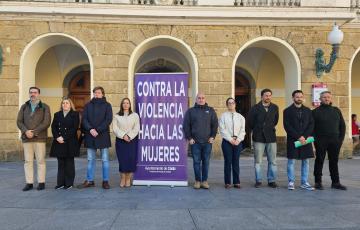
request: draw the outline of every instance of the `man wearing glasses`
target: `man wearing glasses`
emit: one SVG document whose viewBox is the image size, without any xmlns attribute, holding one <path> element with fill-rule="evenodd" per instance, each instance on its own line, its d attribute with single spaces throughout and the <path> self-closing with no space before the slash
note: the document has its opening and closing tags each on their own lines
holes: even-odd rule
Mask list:
<svg viewBox="0 0 360 230">
<path fill-rule="evenodd" d="M 202 93 L 198 93 L 196 98 L 196 102 L 193 108 L 188 109 L 185 115 L 183 125 L 184 129 L 185 137 L 188 141 L 191 147 L 191 151 L 193 159 L 193 166 L 195 175 L 195 179 L 194 188 L 197 189 L 202 188 L 209 189 L 209 185 L 207 181 L 212 144 L 214 141 L 217 132 L 218 126 L 218 119 L 214 109 L 208 106 L 206 102 L 205 95 Z"/>
<path fill-rule="evenodd" d="M 24 165 L 26 184 L 22 191 L 28 191 L 33 189 L 34 178 L 33 161 L 35 156 L 37 163 L 37 177 L 38 185 L 37 190 L 41 190 L 45 189 L 46 166 L 45 155 L 46 153 L 45 148 L 47 137 L 47 130 L 51 122 L 51 116 L 49 107 L 39 99 L 40 93 L 40 89 L 36 87 L 30 87 L 29 92 L 30 100 L 21 106 L 17 118 L 17 125 L 21 132 L 21 138 L 23 143 L 25 164 Z"/>
</svg>

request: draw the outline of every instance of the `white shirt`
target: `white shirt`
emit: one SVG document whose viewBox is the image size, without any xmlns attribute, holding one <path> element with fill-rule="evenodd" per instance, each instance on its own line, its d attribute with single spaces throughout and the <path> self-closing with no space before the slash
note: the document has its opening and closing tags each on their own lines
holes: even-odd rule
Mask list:
<svg viewBox="0 0 360 230">
<path fill-rule="evenodd" d="M 117 138 L 123 139 L 124 136 L 127 135 L 131 138 L 129 139 L 133 139 L 138 135 L 140 128 L 140 120 L 138 114 L 134 112 L 133 111 L 130 115 L 126 114 L 123 115 L 125 116 L 121 116 L 117 114 L 114 116 L 113 123 L 113 131 Z"/>
<path fill-rule="evenodd" d="M 233 138 L 231 137 L 235 136 L 237 137 L 236 141 L 237 140 L 241 142 L 244 138 L 246 133 L 245 130 L 245 119 L 240 113 L 227 111 L 221 115 L 219 122 L 220 133 L 222 137 L 226 140 L 230 142 Z"/>
</svg>

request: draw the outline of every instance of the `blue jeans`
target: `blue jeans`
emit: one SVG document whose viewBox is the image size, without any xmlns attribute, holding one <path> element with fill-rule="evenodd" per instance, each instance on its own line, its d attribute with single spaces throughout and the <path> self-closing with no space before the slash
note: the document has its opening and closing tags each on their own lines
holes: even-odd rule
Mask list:
<svg viewBox="0 0 360 230">
<path fill-rule="evenodd" d="M 233 184 L 240 184 L 239 173 L 240 173 L 239 164 L 239 160 L 240 154 L 242 150 L 242 143 L 236 146 L 232 145 L 231 143 L 224 139 L 223 139 L 221 147 L 222 147 L 223 154 L 224 158 L 224 178 L 225 184 L 231 184 L 231 173 L 232 171 L 233 180 Z"/>
<path fill-rule="evenodd" d="M 87 150 L 87 157 L 88 161 L 87 170 L 87 181 L 94 181 L 95 172 L 96 164 L 96 153 L 97 149 L 93 149 L 89 148 Z M 103 181 L 109 181 L 109 152 L 108 148 L 103 148 L 105 149 L 100 149 L 102 161 L 102 167 Z"/>
<path fill-rule="evenodd" d="M 212 144 L 208 143 L 195 143 L 191 145 L 191 151 L 193 159 L 193 165 L 195 177 L 195 180 L 201 182 L 207 181 L 208 177 L 209 165 L 212 146 Z"/>
<path fill-rule="evenodd" d="M 304 184 L 308 182 L 309 164 L 309 159 L 305 159 L 301 161 L 301 184 Z M 295 159 L 288 159 L 287 169 L 288 179 L 289 182 L 295 182 L 295 172 L 294 174 Z"/>
<path fill-rule="evenodd" d="M 262 169 L 261 171 L 262 160 L 264 152 L 265 152 L 267 157 L 268 165 L 267 175 L 268 183 L 273 182 L 275 182 L 277 175 L 277 166 L 276 162 L 277 146 L 275 142 L 273 143 L 269 143 L 253 142 L 255 152 L 254 156 L 255 160 L 255 176 L 256 182 L 261 182 L 262 180 Z"/>
</svg>

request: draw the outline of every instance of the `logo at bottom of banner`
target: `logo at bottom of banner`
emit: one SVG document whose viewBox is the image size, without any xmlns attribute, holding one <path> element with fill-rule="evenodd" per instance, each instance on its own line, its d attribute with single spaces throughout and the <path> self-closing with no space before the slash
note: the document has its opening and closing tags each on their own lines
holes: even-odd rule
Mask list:
<svg viewBox="0 0 360 230">
<path fill-rule="evenodd" d="M 137 168 L 134 174 L 133 185 L 159 185 L 182 186 L 187 186 L 187 150 L 182 125 L 185 113 L 188 107 L 188 73 L 169 73 L 163 74 L 152 73 L 150 74 L 136 74 L 135 79 L 136 103 L 136 110 L 140 117 L 140 126 L 139 141 L 137 153 Z"/>
</svg>

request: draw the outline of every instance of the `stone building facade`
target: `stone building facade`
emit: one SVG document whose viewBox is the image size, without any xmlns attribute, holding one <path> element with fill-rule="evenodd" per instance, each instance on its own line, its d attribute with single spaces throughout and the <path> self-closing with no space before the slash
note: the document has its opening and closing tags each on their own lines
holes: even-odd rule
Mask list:
<svg viewBox="0 0 360 230">
<path fill-rule="evenodd" d="M 27 91 L 29 86 L 36 85 L 42 89 L 42 100 L 51 106 L 52 113 L 57 112 L 61 97 L 69 94 L 76 95 L 76 88 L 73 93 L 69 87 L 74 78 L 88 77 L 85 93 L 90 98 L 91 87 L 102 85 L 105 89 L 107 98 L 113 106 L 114 112 L 119 109 L 120 100 L 125 97 L 133 98 L 133 77 L 135 72 L 168 71 L 179 72 L 189 72 L 190 80 L 190 91 L 189 105 L 193 104 L 196 93 L 200 91 L 207 95 L 207 102 L 214 107 L 219 116 L 225 109 L 225 100 L 230 96 L 238 96 L 242 104 L 247 103 L 249 107 L 259 100 L 259 91 L 266 87 L 274 89 L 274 102 L 280 105 L 281 112 L 291 101 L 291 92 L 298 88 L 304 91 L 307 105 L 311 107 L 312 83 L 325 82 L 334 95 L 334 104 L 340 107 L 347 124 L 347 133 L 343 151 L 343 157 L 350 156 L 352 151 L 351 133 L 349 129 L 351 113 L 360 112 L 360 99 L 360 78 L 360 54 L 360 26 L 357 16 L 358 9 L 356 5 L 326 7 L 326 2 L 319 6 L 279 7 L 254 6 L 250 7 L 220 6 L 174 6 L 118 4 L 107 4 L 15 2 L 0 1 L 0 42 L 3 52 L 2 72 L 0 76 L 0 160 L 11 160 L 22 159 L 22 148 L 15 119 L 20 106 L 27 100 Z M 339 56 L 331 72 L 317 79 L 315 72 L 315 48 L 323 48 L 327 60 L 332 47 L 327 42 L 327 36 L 335 21 L 344 33 L 344 40 L 340 47 Z M 215 157 L 221 157 L 219 136 L 213 150 Z M 277 128 L 280 142 L 285 135 L 281 120 Z"/>
</svg>

